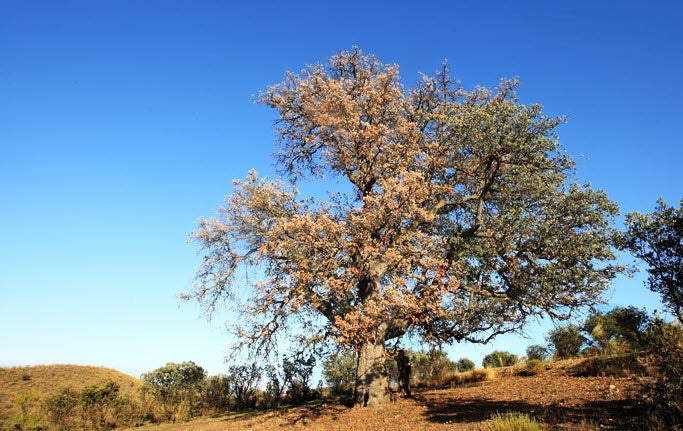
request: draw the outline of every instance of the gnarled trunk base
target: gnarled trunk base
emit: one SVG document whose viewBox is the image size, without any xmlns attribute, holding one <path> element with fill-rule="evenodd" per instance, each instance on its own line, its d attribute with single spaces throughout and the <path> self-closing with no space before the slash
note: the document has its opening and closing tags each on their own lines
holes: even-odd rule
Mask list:
<svg viewBox="0 0 683 431">
<path fill-rule="evenodd" d="M 356 380 L 355 401 L 355 406 L 377 406 L 384 405 L 388 399 L 388 382 L 385 364 L 385 348 L 384 343 L 365 342 L 361 347 L 359 354 Z"/>
</svg>

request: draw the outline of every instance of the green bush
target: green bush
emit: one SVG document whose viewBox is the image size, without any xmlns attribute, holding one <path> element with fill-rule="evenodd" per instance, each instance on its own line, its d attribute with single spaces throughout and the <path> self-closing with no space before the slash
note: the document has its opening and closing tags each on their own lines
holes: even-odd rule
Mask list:
<svg viewBox="0 0 683 431">
<path fill-rule="evenodd" d="M 227 376 L 221 375 L 206 377 L 201 386 L 201 402 L 205 414 L 211 414 L 213 415 L 226 412 L 231 408 L 233 401 L 230 391 L 231 379 Z"/>
<path fill-rule="evenodd" d="M 549 352 L 547 348 L 540 345 L 531 345 L 526 348 L 526 356 L 529 361 L 536 360 L 542 362 L 546 362 L 549 357 Z"/>
<path fill-rule="evenodd" d="M 202 367 L 190 361 L 179 363 L 168 363 L 164 366 L 141 376 L 142 381 L 146 384 L 143 390 L 145 395 L 150 394 L 159 404 L 164 420 L 179 421 L 187 420 L 199 413 L 201 401 L 201 393 L 202 385 L 207 373 Z"/>
<path fill-rule="evenodd" d="M 317 395 L 311 386 L 311 381 L 313 374 L 313 370 L 316 363 L 316 358 L 312 355 L 306 356 L 302 355 L 298 355 L 289 360 L 283 361 L 283 370 L 288 381 L 289 387 L 287 394 L 290 402 L 295 403 L 300 403 L 314 399 Z"/>
<path fill-rule="evenodd" d="M 680 429 L 683 425 L 683 329 L 679 325 L 655 321 L 650 327 L 648 334 L 648 340 L 647 344 L 650 352 L 649 364 L 653 369 L 656 379 L 654 383 L 649 387 L 649 399 L 651 403 L 651 418 L 654 427 L 670 429 Z"/>
<path fill-rule="evenodd" d="M 102 385 L 94 385 L 85 387 L 80 393 L 79 398 L 80 398 L 81 414 L 84 424 L 88 429 L 95 430 L 99 430 L 111 427 L 116 425 L 115 410 L 119 399 L 119 385 L 112 381 L 110 381 Z"/>
<path fill-rule="evenodd" d="M 457 370 L 460 372 L 465 372 L 473 370 L 475 367 L 475 363 L 471 360 L 467 358 L 462 358 L 457 361 Z"/>
<path fill-rule="evenodd" d="M 645 310 L 640 309 L 632 307 L 616 307 L 606 313 L 598 312 L 592 313 L 586 320 L 583 325 L 582 329 L 591 336 L 594 342 L 601 351 L 608 354 L 620 354 L 635 351 L 642 350 L 643 346 L 646 329 L 649 323 L 650 319 Z"/>
<path fill-rule="evenodd" d="M 352 350 L 342 350 L 331 355 L 323 361 L 322 375 L 328 385 L 333 393 L 339 395 L 349 395 L 353 393 L 355 384 L 357 364 L 357 354 Z"/>
<path fill-rule="evenodd" d="M 495 368 L 511 366 L 515 365 L 518 361 L 518 357 L 511 353 L 504 351 L 494 351 L 488 355 L 483 359 L 482 364 L 485 368 Z"/>
<path fill-rule="evenodd" d="M 423 351 L 417 352 L 411 355 L 411 361 L 412 367 L 411 372 L 412 376 L 420 385 L 434 387 L 441 386 L 447 374 L 457 371 L 457 364 L 449 359 L 446 352 L 440 349 L 431 349 L 428 351 Z"/>
<path fill-rule="evenodd" d="M 554 356 L 559 359 L 564 359 L 577 356 L 587 340 L 581 333 L 580 328 L 576 325 L 570 324 L 564 327 L 558 327 L 548 333 L 547 339 L 554 349 Z"/>
<path fill-rule="evenodd" d="M 69 387 L 61 389 L 57 392 L 47 397 L 43 402 L 43 408 L 46 414 L 48 420 L 58 431 L 72 429 L 76 418 L 76 412 L 79 405 L 79 393 Z"/>
<path fill-rule="evenodd" d="M 231 394 L 235 402 L 235 409 L 240 410 L 253 408 L 257 405 L 258 386 L 262 377 L 263 369 L 253 362 L 251 365 L 238 365 L 230 366 L 228 375 L 231 382 L 230 386 Z"/>
</svg>

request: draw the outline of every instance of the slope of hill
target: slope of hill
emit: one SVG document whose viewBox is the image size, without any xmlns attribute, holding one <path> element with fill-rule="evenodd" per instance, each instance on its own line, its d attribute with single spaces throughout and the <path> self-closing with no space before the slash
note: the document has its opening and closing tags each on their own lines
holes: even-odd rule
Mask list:
<svg viewBox="0 0 683 431">
<path fill-rule="evenodd" d="M 10 394 L 25 390 L 33 390 L 43 393 L 50 393 L 62 387 L 71 387 L 78 391 L 86 386 L 97 385 L 112 381 L 118 384 L 122 393 L 136 393 L 142 385 L 141 381 L 136 378 L 115 370 L 101 367 L 70 365 L 38 365 L 40 366 L 0 368 L 0 393 Z"/>
<path fill-rule="evenodd" d="M 99 385 L 112 381 L 119 385 L 121 394 L 137 395 L 142 384 L 141 380 L 115 370 L 101 367 L 70 365 L 41 365 L 39 366 L 0 368 L 0 419 L 9 417 L 16 414 L 16 398 L 23 396 L 40 399 L 53 393 L 65 387 L 71 387 L 78 392 L 86 386 Z"/>
</svg>

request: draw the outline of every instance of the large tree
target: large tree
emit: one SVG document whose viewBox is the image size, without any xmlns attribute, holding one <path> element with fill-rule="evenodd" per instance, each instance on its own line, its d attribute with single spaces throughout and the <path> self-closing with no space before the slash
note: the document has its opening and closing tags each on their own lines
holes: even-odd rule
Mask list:
<svg viewBox="0 0 683 431">
<path fill-rule="evenodd" d="M 668 206 L 664 200 L 660 199 L 654 212 L 647 214 L 641 214 L 636 212 L 627 214 L 626 219 L 627 230 L 624 236 L 623 246 L 635 256 L 643 260 L 648 266 L 647 271 L 649 275 L 646 284 L 650 290 L 660 295 L 667 310 L 674 314 L 680 322 L 683 322 L 683 200 L 680 201 L 678 208 Z"/>
<path fill-rule="evenodd" d="M 301 342 L 314 343 L 328 340 L 354 347 L 358 353 L 356 403 L 362 405 L 377 405 L 386 402 L 385 342 L 405 336 L 420 337 L 430 342 L 485 342 L 499 334 L 520 330 L 533 316 L 546 315 L 566 319 L 574 308 L 594 303 L 618 269 L 611 265 L 613 232 L 608 225 L 618 208 L 601 192 L 573 183 L 574 164 L 559 144 L 554 130 L 563 119 L 543 115 L 541 106 L 520 104 L 515 92 L 517 80 L 502 80 L 496 88 L 467 91 L 449 77 L 447 66 L 433 76 L 424 76 L 412 91 L 403 87 L 397 66 L 384 64 L 355 48 L 332 57 L 327 65 L 311 65 L 299 74 L 288 73 L 283 82 L 268 89 L 258 100 L 277 111 L 278 150 L 275 157 L 282 178 L 270 181 L 250 172 L 245 180 L 234 182 L 234 190 L 215 218 L 201 219 L 194 235 L 205 253 L 191 295 L 211 310 L 223 299 L 234 301 L 237 293 L 246 293 L 246 303 L 240 304 L 240 339 L 258 350 L 268 349 L 283 330 L 302 327 Z M 325 178 L 334 189 L 322 200 L 319 195 L 302 196 L 297 187 Z"/>
</svg>

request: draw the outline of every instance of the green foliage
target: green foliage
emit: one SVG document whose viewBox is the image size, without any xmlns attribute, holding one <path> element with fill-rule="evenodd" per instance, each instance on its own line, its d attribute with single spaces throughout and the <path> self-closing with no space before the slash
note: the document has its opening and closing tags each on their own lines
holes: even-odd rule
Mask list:
<svg viewBox="0 0 683 431">
<path fill-rule="evenodd" d="M 212 414 L 216 414 L 226 412 L 231 408 L 232 402 L 232 397 L 230 392 L 231 380 L 229 376 L 221 375 L 206 377 L 201 386 L 201 400 L 203 409 L 207 410 Z"/>
<path fill-rule="evenodd" d="M 476 366 L 474 362 L 468 358 L 460 358 L 457 362 L 457 371 L 460 372 L 465 372 L 473 370 Z"/>
<path fill-rule="evenodd" d="M 627 231 L 624 236 L 622 247 L 628 250 L 636 257 L 643 260 L 648 266 L 648 276 L 647 285 L 650 290 L 660 295 L 668 310 L 678 317 L 679 322 L 683 322 L 683 198 L 680 202 L 679 208 L 670 207 L 660 198 L 654 212 L 648 214 L 630 213 L 626 215 L 626 222 Z"/>
<path fill-rule="evenodd" d="M 650 352 L 650 365 L 655 371 L 656 381 L 649 387 L 649 395 L 652 410 L 650 415 L 655 427 L 663 429 L 678 429 L 683 426 L 683 328 L 679 325 L 667 323 L 656 319 L 650 326 L 648 333 L 648 348 Z"/>
<path fill-rule="evenodd" d="M 644 346 L 644 335 L 650 320 L 648 315 L 645 310 L 631 306 L 629 307 L 616 307 L 606 313 L 596 312 L 592 313 L 586 320 L 583 325 L 583 331 L 589 334 L 599 349 L 603 352 L 616 354 L 625 353 L 624 350 L 641 350 Z"/>
<path fill-rule="evenodd" d="M 276 347 L 279 332 L 310 343 L 333 339 L 360 352 L 357 393 L 380 405 L 384 399 L 383 355 L 374 348 L 406 335 L 418 335 L 428 342 L 485 342 L 495 336 L 522 329 L 532 317 L 545 314 L 562 319 L 575 309 L 594 303 L 621 268 L 612 264 L 615 233 L 610 221 L 619 211 L 603 192 L 573 182 L 575 164 L 557 140 L 556 130 L 564 118 L 545 115 L 540 104 L 524 105 L 516 95 L 517 79 L 501 80 L 497 88 L 465 90 L 445 67 L 433 76 L 423 76 L 411 90 L 404 85 L 397 69 L 356 48 L 336 54 L 327 63 L 309 66 L 299 74 L 288 73 L 282 83 L 272 86 L 257 99 L 278 112 L 276 164 L 280 178 L 272 182 L 251 171 L 244 181 L 236 181 L 231 195 L 215 217 L 200 220 L 194 235 L 204 257 L 197 271 L 195 289 L 183 298 L 194 298 L 211 311 L 226 298 L 241 316 L 234 328 L 240 346 L 262 352 Z M 297 183 L 333 177 L 339 189 L 327 200 L 301 195 Z M 232 301 L 237 292 L 245 293 L 246 307 Z M 303 318 L 308 324 L 303 327 L 290 322 Z M 242 277 L 267 271 L 268 277 Z"/>
<path fill-rule="evenodd" d="M 236 365 L 230 366 L 228 375 L 231 382 L 230 387 L 232 397 L 233 397 L 236 409 L 241 410 L 255 407 L 257 402 L 257 391 L 258 385 L 262 377 L 263 369 L 255 363 L 248 365 Z"/>
<path fill-rule="evenodd" d="M 286 389 L 286 378 L 279 368 L 269 364 L 262 369 L 267 378 L 266 389 L 264 396 L 263 405 L 269 407 L 277 407 L 282 402 Z"/>
<path fill-rule="evenodd" d="M 577 356 L 581 350 L 581 348 L 587 340 L 581 333 L 579 326 L 572 324 L 562 327 L 558 327 L 550 331 L 547 337 L 548 342 L 550 343 L 554 351 L 554 356 L 559 359 L 563 359 L 571 357 Z"/>
<path fill-rule="evenodd" d="M 491 417 L 491 422 L 486 425 L 483 431 L 542 431 L 543 429 L 541 425 L 527 415 L 519 413 L 508 413 L 506 414 L 497 414 Z"/>
<path fill-rule="evenodd" d="M 72 388 L 67 387 L 61 389 L 57 392 L 49 396 L 43 401 L 43 405 L 48 421 L 55 426 L 57 430 L 68 430 L 72 428 L 75 420 L 76 412 L 80 401 L 79 393 Z"/>
<path fill-rule="evenodd" d="M 486 368 L 495 368 L 511 366 L 515 365 L 519 359 L 516 355 L 505 351 L 495 351 L 485 356 L 481 364 Z"/>
<path fill-rule="evenodd" d="M 353 349 L 342 349 L 327 357 L 322 363 L 322 375 L 328 385 L 334 394 L 343 395 L 348 395 L 352 394 L 355 383 L 358 355 Z"/>
<path fill-rule="evenodd" d="M 101 385 L 94 385 L 85 387 L 81 392 L 79 397 L 80 399 L 81 413 L 84 423 L 89 429 L 98 430 L 107 428 L 115 424 L 115 420 L 110 417 L 110 413 L 114 410 L 119 399 L 119 386 L 115 383 L 111 381 Z"/>
<path fill-rule="evenodd" d="M 171 394 L 175 391 L 194 387 L 204 379 L 206 375 L 206 371 L 201 367 L 191 361 L 187 361 L 182 363 L 169 363 L 151 372 L 143 374 L 141 378 L 144 382 L 161 391 L 165 391 Z"/>
<path fill-rule="evenodd" d="M 411 354 L 412 377 L 417 380 L 420 384 L 430 386 L 439 386 L 447 373 L 457 371 L 457 364 L 449 359 L 446 352 L 440 349 L 431 349 L 428 351 L 422 351 Z"/>
<path fill-rule="evenodd" d="M 26 430 L 37 431 L 45 429 L 45 424 L 41 414 L 41 397 L 40 393 L 34 390 L 22 390 L 11 397 L 12 404 L 15 406 L 18 413 L 5 422 L 7 426 L 17 430 Z"/>
<path fill-rule="evenodd" d="M 293 403 L 300 403 L 312 399 L 314 396 L 310 383 L 316 361 L 315 356 L 311 355 L 305 356 L 298 355 L 290 359 L 285 358 L 282 365 L 284 376 L 288 385 L 287 396 L 288 400 Z"/>
<path fill-rule="evenodd" d="M 542 362 L 547 361 L 550 355 L 547 348 L 540 345 L 531 345 L 526 348 L 526 355 L 528 360 L 531 361 L 536 360 Z"/>
<path fill-rule="evenodd" d="M 179 363 L 168 363 L 164 366 L 148 373 L 143 374 L 141 378 L 146 384 L 144 391 L 151 394 L 159 403 L 166 420 L 179 421 L 186 420 L 197 414 L 200 407 L 202 384 L 206 376 L 206 371 L 200 366 L 191 361 Z"/>
</svg>

